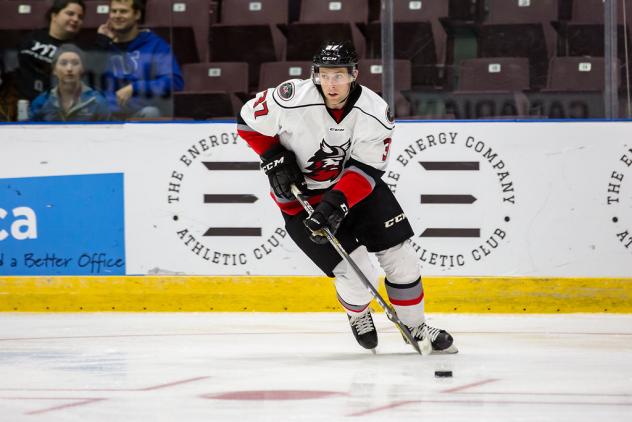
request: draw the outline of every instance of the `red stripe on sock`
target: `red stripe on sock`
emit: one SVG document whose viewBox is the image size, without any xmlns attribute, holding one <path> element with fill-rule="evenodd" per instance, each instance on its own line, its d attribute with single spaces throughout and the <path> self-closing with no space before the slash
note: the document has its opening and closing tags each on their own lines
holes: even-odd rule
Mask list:
<svg viewBox="0 0 632 422">
<path fill-rule="evenodd" d="M 389 297 L 390 302 L 394 305 L 403 306 L 411 306 L 419 304 L 424 298 L 424 292 L 422 291 L 421 295 L 417 298 L 406 300 L 400 300 L 394 299 Z"/>
<path fill-rule="evenodd" d="M 358 314 L 363 312 L 368 308 L 369 304 L 368 304 L 363 308 L 360 310 L 351 309 L 345 306 L 345 304 L 339 298 L 339 301 L 343 308 L 348 311 L 354 313 L 358 313 Z"/>
</svg>

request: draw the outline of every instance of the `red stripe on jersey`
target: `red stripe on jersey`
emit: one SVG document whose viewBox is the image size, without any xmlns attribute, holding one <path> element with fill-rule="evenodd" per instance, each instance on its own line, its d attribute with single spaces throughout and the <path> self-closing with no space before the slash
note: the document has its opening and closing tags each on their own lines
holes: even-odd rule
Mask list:
<svg viewBox="0 0 632 422">
<path fill-rule="evenodd" d="M 392 305 L 406 306 L 410 306 L 419 304 L 423 299 L 424 297 L 424 292 L 422 291 L 421 295 L 417 298 L 406 300 L 399 300 L 388 297 Z"/>
<path fill-rule="evenodd" d="M 340 180 L 335 184 L 334 189 L 342 192 L 345 196 L 349 207 L 353 206 L 368 196 L 372 191 L 372 185 L 364 176 L 359 173 L 347 169 Z"/>
<path fill-rule="evenodd" d="M 279 145 L 279 141 L 277 137 L 267 136 L 262 134 L 255 131 L 248 131 L 237 129 L 238 133 L 240 137 L 244 139 L 248 144 L 257 154 L 261 155 L 272 148 Z"/>
</svg>

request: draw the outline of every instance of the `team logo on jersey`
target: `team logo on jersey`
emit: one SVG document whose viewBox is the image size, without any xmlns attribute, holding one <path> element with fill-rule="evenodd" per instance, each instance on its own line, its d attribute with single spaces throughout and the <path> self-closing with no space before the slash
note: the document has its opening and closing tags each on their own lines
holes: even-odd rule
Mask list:
<svg viewBox="0 0 632 422">
<path fill-rule="evenodd" d="M 293 82 L 287 82 L 278 87 L 277 91 L 281 99 L 288 101 L 293 98 L 295 91 L 294 85 Z"/>
<path fill-rule="evenodd" d="M 305 174 L 313 180 L 321 182 L 326 181 L 332 181 L 336 179 L 342 170 L 344 162 L 351 144 L 350 138 L 345 144 L 338 146 L 332 146 L 326 143 L 324 138 L 320 145 L 320 149 L 308 160 L 311 164 L 305 169 L 309 172 Z"/>
</svg>

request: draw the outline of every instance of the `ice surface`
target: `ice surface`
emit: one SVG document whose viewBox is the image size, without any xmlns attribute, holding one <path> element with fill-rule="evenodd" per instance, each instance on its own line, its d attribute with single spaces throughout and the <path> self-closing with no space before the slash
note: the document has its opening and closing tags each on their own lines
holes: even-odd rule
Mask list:
<svg viewBox="0 0 632 422">
<path fill-rule="evenodd" d="M 179 422 L 200 421 L 394 421 L 398 422 L 507 421 L 595 422 L 632 421 L 632 315 L 586 314 L 552 315 L 489 315 L 439 314 L 429 315 L 429 324 L 450 330 L 460 351 L 457 355 L 418 356 L 383 314 L 374 315 L 381 342 L 376 356 L 356 345 L 344 313 L 128 313 L 46 314 L 0 313 L 0 421 L 175 421 Z M 453 370 L 453 378 L 434 378 L 434 370 Z"/>
</svg>

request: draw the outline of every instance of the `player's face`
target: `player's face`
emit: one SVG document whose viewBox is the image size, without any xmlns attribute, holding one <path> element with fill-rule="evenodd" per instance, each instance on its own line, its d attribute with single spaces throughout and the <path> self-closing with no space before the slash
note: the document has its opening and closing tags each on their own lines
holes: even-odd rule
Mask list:
<svg viewBox="0 0 632 422">
<path fill-rule="evenodd" d="M 51 22 L 50 22 L 52 33 L 65 39 L 71 38 L 78 34 L 83 23 L 84 10 L 83 10 L 82 6 L 76 3 L 69 3 L 67 6 L 58 12 L 51 15 Z"/>
<path fill-rule="evenodd" d="M 55 65 L 54 72 L 55 75 L 61 83 L 69 84 L 70 83 L 80 83 L 83 72 L 83 67 L 79 55 L 73 52 L 64 52 L 59 57 Z"/>
<path fill-rule="evenodd" d="M 111 2 L 109 20 L 111 28 L 113 31 L 121 33 L 127 33 L 137 26 L 140 16 L 140 11 L 136 11 L 133 9 L 131 0 L 115 0 Z"/>
<path fill-rule="evenodd" d="M 318 77 L 327 105 L 331 108 L 338 108 L 342 107 L 349 94 L 351 84 L 357 75 L 357 71 L 354 70 L 350 75 L 347 68 L 328 68 L 320 67 Z"/>
</svg>

